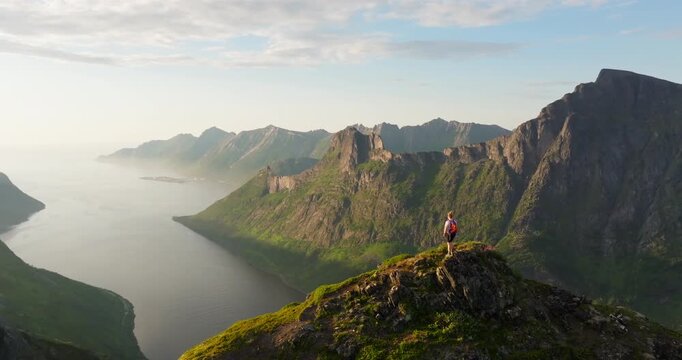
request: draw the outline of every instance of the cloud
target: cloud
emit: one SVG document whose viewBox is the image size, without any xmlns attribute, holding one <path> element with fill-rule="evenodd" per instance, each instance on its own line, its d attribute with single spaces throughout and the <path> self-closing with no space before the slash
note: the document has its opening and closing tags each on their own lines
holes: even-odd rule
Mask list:
<svg viewBox="0 0 682 360">
<path fill-rule="evenodd" d="M 392 34 L 369 31 L 358 33 L 350 24 L 357 21 L 364 22 L 370 30 L 373 24 L 388 19 L 397 19 L 422 26 L 457 27 L 492 26 L 525 19 L 536 15 L 548 8 L 571 6 L 601 6 L 606 0 L 336 0 L 323 1 L 303 0 L 118 0 L 5 0 L 0 5 L 0 51 L 70 61 L 115 65 L 178 64 L 204 64 L 220 66 L 305 66 L 326 63 L 353 63 L 375 58 L 396 57 L 426 59 L 460 59 L 509 53 L 520 48 L 520 44 L 416 39 L 408 41 L 394 41 Z M 266 38 L 266 45 L 256 51 L 230 48 L 230 39 L 249 37 Z M 211 54 L 202 54 L 191 46 L 200 42 L 211 43 Z"/>
<path fill-rule="evenodd" d="M 528 19 L 539 14 L 543 11 L 551 8 L 588 6 L 593 7 L 599 7 L 615 0 L 451 0 L 447 1 L 429 0 L 393 0 L 388 2 L 392 5 L 385 16 L 398 19 L 408 19 L 425 26 L 445 27 L 449 26 L 468 27 L 479 27 L 500 25 L 506 23 Z"/>
<path fill-rule="evenodd" d="M 102 64 L 113 65 L 117 63 L 116 59 L 108 57 L 73 53 L 57 50 L 24 44 L 14 42 L 0 39 L 0 53 L 6 53 L 26 55 L 49 58 L 60 60 L 96 64 Z"/>
<path fill-rule="evenodd" d="M 522 0 L 506 0 L 502 1 L 482 0 L 471 1 L 465 0 L 441 1 L 399 0 L 390 2 L 395 6 L 385 15 L 391 18 L 412 20 L 424 26 L 445 27 L 451 26 L 468 27 L 477 27 L 497 25 L 530 17 L 540 12 L 552 3 L 552 1 L 538 0 L 534 1 Z"/>
<path fill-rule="evenodd" d="M 522 45 L 510 43 L 451 41 L 392 41 L 386 35 L 346 36 L 311 34 L 297 39 L 289 39 L 275 42 L 261 52 L 228 52 L 224 54 L 223 66 L 234 67 L 264 67 L 285 65 L 289 66 L 304 65 L 310 66 L 326 63 L 353 63 L 360 62 L 373 58 L 405 58 L 435 60 L 461 60 L 483 56 L 504 55 L 518 50 Z"/>
<path fill-rule="evenodd" d="M 635 27 L 637 28 L 626 29 L 619 31 L 619 34 L 625 36 L 627 36 L 643 32 L 646 29 L 643 27 Z"/>
<path fill-rule="evenodd" d="M 395 42 L 385 44 L 385 50 L 387 54 L 394 56 L 399 56 L 412 58 L 431 59 L 462 59 L 471 57 L 499 55 L 510 53 L 515 51 L 522 47 L 522 44 L 506 43 L 480 42 L 452 41 L 408 41 L 406 42 Z"/>
</svg>

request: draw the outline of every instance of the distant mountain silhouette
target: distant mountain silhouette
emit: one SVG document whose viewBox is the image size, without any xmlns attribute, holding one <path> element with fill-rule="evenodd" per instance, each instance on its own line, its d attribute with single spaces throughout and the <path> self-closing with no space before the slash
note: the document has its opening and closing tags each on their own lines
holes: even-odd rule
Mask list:
<svg viewBox="0 0 682 360">
<path fill-rule="evenodd" d="M 495 125 L 485 125 L 473 123 L 462 123 L 455 121 L 448 121 L 438 118 L 421 125 L 399 127 L 393 124 L 386 123 L 378 124 L 372 128 L 368 128 L 361 125 L 355 125 L 357 129 L 366 134 L 373 133 L 380 135 L 387 150 L 397 153 L 409 153 L 429 151 L 438 151 L 448 147 L 453 147 L 484 142 L 499 136 L 508 135 L 510 131 Z"/>
<path fill-rule="evenodd" d="M 189 175 L 233 180 L 241 184 L 262 169 L 269 165 L 277 166 L 281 173 L 292 174 L 305 170 L 313 166 L 316 162 L 307 160 L 287 161 L 293 159 L 320 159 L 328 148 L 331 134 L 323 130 L 304 132 L 291 131 L 273 126 L 241 132 L 239 134 L 229 133 L 214 127 L 207 130 L 198 138 L 188 134 L 181 134 L 167 140 L 156 140 L 145 143 L 136 148 L 122 149 L 112 154 L 99 158 L 105 161 L 128 162 L 140 164 L 154 164 L 173 168 Z M 422 125 L 399 128 L 395 125 L 384 123 L 370 129 L 359 125 L 355 126 L 366 132 L 375 132 L 384 138 L 388 149 L 397 152 L 428 151 L 441 150 L 446 147 L 485 141 L 510 132 L 497 126 L 452 122 L 436 119 Z M 286 164 L 297 165 L 289 169 L 283 169 Z"/>
</svg>

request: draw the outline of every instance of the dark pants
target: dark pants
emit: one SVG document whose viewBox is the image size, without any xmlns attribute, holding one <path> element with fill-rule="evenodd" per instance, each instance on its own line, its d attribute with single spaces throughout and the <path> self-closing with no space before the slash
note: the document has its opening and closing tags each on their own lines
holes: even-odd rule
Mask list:
<svg viewBox="0 0 682 360">
<path fill-rule="evenodd" d="M 452 234 L 449 233 L 444 235 L 446 235 L 446 241 L 449 243 L 453 241 L 456 236 L 456 233 L 452 233 Z"/>
</svg>

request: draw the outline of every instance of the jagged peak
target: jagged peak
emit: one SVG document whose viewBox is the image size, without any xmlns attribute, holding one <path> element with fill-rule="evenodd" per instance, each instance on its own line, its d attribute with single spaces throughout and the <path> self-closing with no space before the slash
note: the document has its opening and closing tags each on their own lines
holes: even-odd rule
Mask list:
<svg viewBox="0 0 682 360">
<path fill-rule="evenodd" d="M 353 146 L 357 146 L 358 144 L 366 142 L 372 149 L 384 149 L 383 143 L 380 136 L 376 134 L 365 134 L 360 130 L 353 126 L 349 126 L 338 132 L 332 137 L 332 147 L 342 146 L 346 144 Z"/>
<path fill-rule="evenodd" d="M 375 131 L 373 130 L 377 127 L 376 126 L 372 127 L 368 127 L 363 124 L 359 123 L 355 123 L 357 124 L 353 124 L 352 126 L 357 129 L 361 132 L 365 134 L 370 134 Z"/>
<path fill-rule="evenodd" d="M 372 159 L 372 152 L 379 150 L 387 152 L 384 148 L 383 142 L 380 136 L 374 133 L 368 134 L 364 134 L 358 129 L 352 126 L 348 126 L 343 130 L 335 134 L 332 138 L 328 152 L 328 156 L 332 156 L 341 162 L 341 167 L 346 173 L 359 164 Z"/>
</svg>

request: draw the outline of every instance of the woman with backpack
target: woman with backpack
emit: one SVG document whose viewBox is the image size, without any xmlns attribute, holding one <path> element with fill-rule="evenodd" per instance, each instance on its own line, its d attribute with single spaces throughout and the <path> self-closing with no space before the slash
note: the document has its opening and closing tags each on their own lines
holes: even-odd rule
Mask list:
<svg viewBox="0 0 682 360">
<path fill-rule="evenodd" d="M 454 215 L 453 211 L 449 211 L 447 215 L 448 219 L 446 220 L 443 232 L 443 236 L 446 237 L 447 244 L 448 248 L 448 255 L 453 255 L 454 246 L 453 241 L 457 234 L 458 229 L 458 225 L 456 220 L 454 219 Z"/>
</svg>

